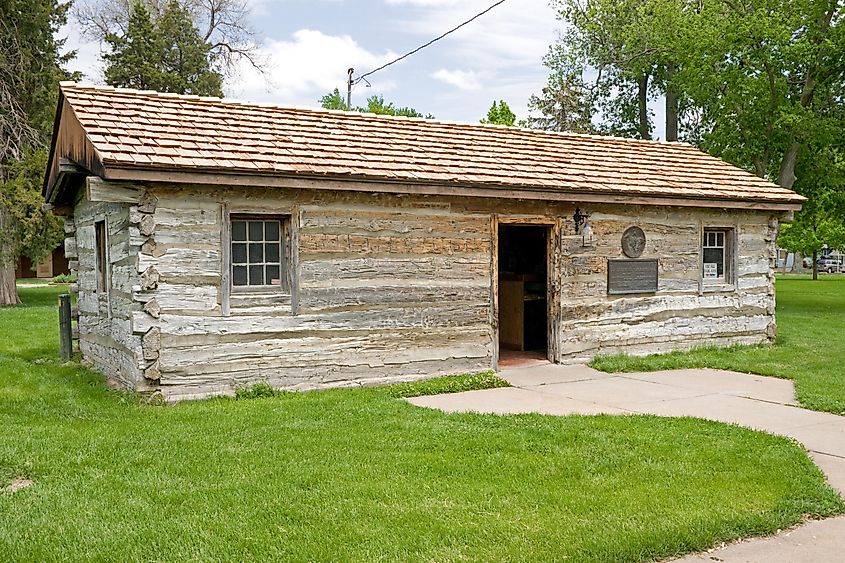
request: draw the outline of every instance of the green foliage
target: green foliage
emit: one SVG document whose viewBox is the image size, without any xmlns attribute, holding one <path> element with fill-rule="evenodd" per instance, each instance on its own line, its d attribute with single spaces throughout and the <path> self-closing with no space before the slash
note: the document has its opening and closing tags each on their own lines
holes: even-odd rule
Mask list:
<svg viewBox="0 0 845 563">
<path fill-rule="evenodd" d="M 150 12 L 142 2 L 135 2 L 124 34 L 110 33 L 105 37 L 111 51 L 102 55 L 106 64 L 105 77 L 107 83 L 114 86 L 153 90 L 183 94 L 222 96 L 222 75 L 213 68 L 211 52 L 212 46 L 201 37 L 186 8 L 175 0 L 170 0 L 165 6 L 160 16 L 154 20 Z"/>
<path fill-rule="evenodd" d="M 0 494 L 0 553 L 9 561 L 102 560 L 372 560 L 433 561 L 571 560 L 580 562 L 661 560 L 747 535 L 770 533 L 801 521 L 803 515 L 830 516 L 845 508 L 800 446 L 788 439 L 709 421 L 641 416 L 572 416 L 452 414 L 412 406 L 377 387 L 297 393 L 255 401 L 209 400 L 162 407 L 141 405 L 137 396 L 107 390 L 100 376 L 74 362 L 58 363 L 55 306 L 60 287 L 22 289 L 23 307 L 0 309 L 0 486 L 14 478 L 32 478 L 34 486 L 10 495 Z"/>
<path fill-rule="evenodd" d="M 836 140 L 843 124 L 841 91 L 845 91 L 845 75 L 842 71 L 842 62 L 845 58 L 845 5 L 840 2 L 818 2 L 807 0 L 758 0 L 737 4 L 712 0 L 702 4 L 700 10 L 684 12 L 674 51 L 679 64 L 677 85 L 699 110 L 703 123 L 702 144 L 708 151 L 753 170 L 762 177 L 776 178 L 781 185 L 792 187 L 794 180 L 794 150 L 810 159 Z"/>
<path fill-rule="evenodd" d="M 529 108 L 540 112 L 541 117 L 528 121 L 530 125 L 551 129 L 582 131 L 596 130 L 602 133 L 620 136 L 651 138 L 651 117 L 645 105 L 657 80 L 663 75 L 666 55 L 661 35 L 667 15 L 661 8 L 666 0 L 555 0 L 551 3 L 565 23 L 559 42 L 552 46 L 544 62 L 552 71 L 547 85 L 540 95 L 531 97 Z"/>
<path fill-rule="evenodd" d="M 516 122 L 516 116 L 512 111 L 507 103 L 503 100 L 496 101 L 494 100 L 487 114 L 486 118 L 482 119 L 480 123 L 487 124 L 495 124 L 509 126 L 514 126 Z"/>
<path fill-rule="evenodd" d="M 235 396 L 237 400 L 277 397 L 284 396 L 291 392 L 287 391 L 276 389 L 266 383 L 257 383 L 250 386 L 238 387 L 235 392 Z"/>
<path fill-rule="evenodd" d="M 506 387 L 510 386 L 506 381 L 496 376 L 494 372 L 490 371 L 476 374 L 450 376 L 416 381 L 391 385 L 384 388 L 391 397 L 402 398 L 450 393 Z"/>
<path fill-rule="evenodd" d="M 538 111 L 539 115 L 529 116 L 525 122 L 526 126 L 547 130 L 580 133 L 595 133 L 595 128 L 591 121 L 594 111 L 591 100 L 591 93 L 582 76 L 581 71 L 566 70 L 554 70 L 540 95 L 533 95 L 529 98 L 528 107 L 530 111 Z"/>
<path fill-rule="evenodd" d="M 779 247 L 808 256 L 816 256 L 825 248 L 845 250 L 845 153 L 835 150 L 823 149 L 807 151 L 812 157 L 806 155 L 799 159 L 797 170 L 799 178 L 794 187 L 809 199 L 795 217 L 792 223 L 782 225 L 778 240 Z"/>
<path fill-rule="evenodd" d="M 346 111 L 350 111 L 346 103 L 346 99 L 342 96 L 338 88 L 334 88 L 336 89 L 320 98 L 319 103 L 325 109 Z"/>
<path fill-rule="evenodd" d="M 14 264 L 21 255 L 27 256 L 34 262 L 39 262 L 51 253 L 63 241 L 63 232 L 61 220 L 42 208 L 43 201 L 41 190 L 47 158 L 46 148 L 27 155 L 23 160 L 13 161 L 7 169 L 7 181 L 0 184 L 0 208 L 5 209 L 3 228 L 0 232 L 0 264 Z"/>
<path fill-rule="evenodd" d="M 72 274 L 59 274 L 61 275 L 54 276 L 51 280 L 52 283 L 61 284 L 77 283 L 77 277 Z"/>
<path fill-rule="evenodd" d="M 367 98 L 367 107 L 358 106 L 351 109 L 346 105 L 346 100 L 336 87 L 333 91 L 320 98 L 319 102 L 321 106 L 326 109 L 346 111 L 352 111 L 364 113 L 371 113 L 381 115 L 387 115 L 424 118 L 433 120 L 434 116 L 430 114 L 424 115 L 413 108 L 409 107 L 395 107 L 393 103 L 385 103 L 383 96 L 378 95 L 374 95 Z"/>
<path fill-rule="evenodd" d="M 678 105 L 666 104 L 679 112 L 681 135 L 711 153 L 792 188 L 799 159 L 811 159 L 841 143 L 845 118 L 841 93 L 845 90 L 845 5 L 841 2 L 820 2 L 809 0 L 750 0 L 743 2 L 708 0 L 693 3 L 675 0 L 554 0 L 564 27 L 560 40 L 545 59 L 553 73 L 542 95 L 532 99 L 532 109 L 539 110 L 545 119 L 536 125 L 565 128 L 568 121 L 557 115 L 583 115 L 596 122 L 599 132 L 628 136 L 649 136 L 654 121 L 644 102 L 670 93 Z M 796 185 L 796 189 L 808 189 L 806 182 Z"/>
<path fill-rule="evenodd" d="M 694 368 L 713 368 L 785 378 L 794 380 L 797 399 L 805 408 L 845 415 L 845 379 L 841 365 L 833 352 L 845 349 L 845 276 L 832 274 L 815 283 L 805 276 L 782 276 L 776 280 L 778 335 L 774 346 L 740 346 L 728 348 L 701 348 L 691 351 L 641 357 L 622 355 L 596 357 L 590 364 L 594 368 L 609 372 L 631 372 Z"/>
<path fill-rule="evenodd" d="M 37 261 L 49 252 L 58 240 L 57 220 L 41 208 L 40 186 L 44 174 L 45 152 L 41 150 L 49 138 L 56 106 L 57 84 L 61 79 L 73 78 L 61 68 L 74 54 L 61 54 L 63 41 L 55 39 L 59 29 L 65 23 L 68 5 L 52 0 L 1 0 L 0 5 L 0 281 L 3 302 L 16 302 L 13 268 L 18 256 L 25 255 Z"/>
<path fill-rule="evenodd" d="M 3 169 L 11 160 L 22 157 L 24 153 L 45 144 L 49 137 L 52 128 L 57 96 L 57 83 L 61 80 L 75 77 L 63 70 L 62 66 L 75 56 L 73 52 L 61 54 L 64 41 L 56 38 L 59 28 L 66 23 L 67 13 L 70 3 L 62 3 L 55 0 L 1 0 L 0 5 L 0 182 L 3 178 Z"/>
</svg>

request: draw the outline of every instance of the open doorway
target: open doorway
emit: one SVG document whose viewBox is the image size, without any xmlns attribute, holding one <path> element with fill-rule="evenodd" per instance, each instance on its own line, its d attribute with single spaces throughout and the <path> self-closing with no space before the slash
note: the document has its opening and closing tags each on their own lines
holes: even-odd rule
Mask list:
<svg viewBox="0 0 845 563">
<path fill-rule="evenodd" d="M 499 367 L 515 367 L 547 362 L 548 334 L 548 308 L 547 297 L 548 269 L 547 248 L 551 227 L 542 225 L 515 225 L 503 224 L 498 227 L 498 299 L 499 343 Z"/>
</svg>

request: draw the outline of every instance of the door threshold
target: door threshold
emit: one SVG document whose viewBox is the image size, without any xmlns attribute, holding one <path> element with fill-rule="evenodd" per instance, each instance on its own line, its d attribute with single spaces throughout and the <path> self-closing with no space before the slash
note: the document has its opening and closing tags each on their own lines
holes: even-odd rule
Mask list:
<svg viewBox="0 0 845 563">
<path fill-rule="evenodd" d="M 542 365 L 551 363 L 547 357 L 545 351 L 516 351 L 504 349 L 500 349 L 499 353 L 498 366 L 498 370 L 528 367 Z"/>
</svg>

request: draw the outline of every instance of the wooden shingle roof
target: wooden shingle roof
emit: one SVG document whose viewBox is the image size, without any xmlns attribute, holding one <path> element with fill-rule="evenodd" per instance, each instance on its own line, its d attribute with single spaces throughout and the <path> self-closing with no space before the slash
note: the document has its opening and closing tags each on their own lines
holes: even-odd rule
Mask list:
<svg viewBox="0 0 845 563">
<path fill-rule="evenodd" d="M 624 201 L 633 198 L 657 202 L 678 201 L 685 205 L 798 209 L 804 198 L 686 144 L 540 131 L 506 127 L 244 103 L 226 100 L 63 83 L 45 192 L 48 197 L 59 173 L 58 161 L 70 161 L 106 179 L 148 181 L 163 180 L 220 184 L 279 185 L 279 178 L 308 179 L 311 187 L 318 187 L 314 179 L 332 179 L 335 186 L 343 181 L 382 186 L 370 191 L 393 191 L 390 186 L 417 186 L 423 194 L 427 185 L 470 195 L 502 195 L 558 199 L 591 196 L 591 200 Z"/>
</svg>

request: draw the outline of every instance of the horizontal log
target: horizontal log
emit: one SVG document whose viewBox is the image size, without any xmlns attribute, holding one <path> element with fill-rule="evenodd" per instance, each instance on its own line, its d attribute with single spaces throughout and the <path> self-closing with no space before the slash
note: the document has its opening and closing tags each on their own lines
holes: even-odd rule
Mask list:
<svg viewBox="0 0 845 563">
<path fill-rule="evenodd" d="M 95 176 L 88 176 L 86 179 L 86 199 L 91 202 L 108 202 L 131 203 L 138 203 L 143 195 L 144 189 L 138 186 L 134 186 L 130 183 L 107 181 Z"/>
<path fill-rule="evenodd" d="M 155 325 L 161 327 L 162 335 L 176 335 L 274 333 L 292 330 L 346 330 L 353 328 L 376 330 L 382 329 L 464 327 L 488 323 L 490 310 L 488 305 L 441 304 L 437 306 L 419 307 L 390 307 L 372 311 L 364 315 L 358 312 L 334 312 L 326 314 L 305 314 L 294 316 L 269 317 L 264 315 L 220 317 L 207 317 L 190 315 L 162 314 L 160 319 L 154 320 L 139 310 L 133 317 L 133 331 L 143 333 Z"/>
</svg>

